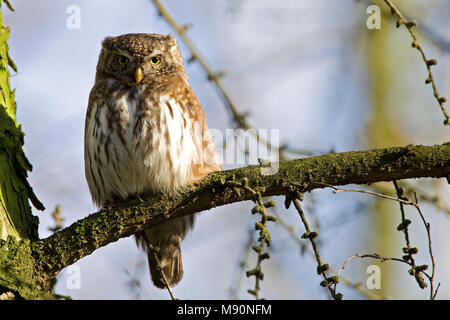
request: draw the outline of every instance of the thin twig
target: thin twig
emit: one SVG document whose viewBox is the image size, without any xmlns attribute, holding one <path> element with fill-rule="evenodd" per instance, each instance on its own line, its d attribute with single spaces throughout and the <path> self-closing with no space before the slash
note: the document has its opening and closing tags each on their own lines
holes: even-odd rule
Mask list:
<svg viewBox="0 0 450 320">
<path fill-rule="evenodd" d="M 381 262 L 390 261 L 400 262 L 408 265 L 411 267 L 413 267 L 411 263 L 410 262 L 400 258 L 382 256 L 375 253 L 376 254 L 356 254 L 346 259 L 342 266 L 338 269 L 337 275 L 341 274 L 340 273 L 350 261 L 356 258 L 371 258 L 379 260 L 381 260 Z M 422 270 L 423 274 L 428 278 L 432 278 L 431 277 L 425 270 Z"/>
<path fill-rule="evenodd" d="M 394 185 L 397 191 L 397 198 L 371 191 L 359 189 L 348 189 L 340 188 L 324 183 L 318 183 L 334 189 L 333 193 L 337 193 L 343 191 L 364 193 L 399 202 L 402 216 L 402 221 L 396 230 L 404 231 L 407 247 L 403 249 L 405 254 L 408 254 L 402 258 L 404 259 L 396 258 L 388 258 L 377 255 L 364 255 L 364 257 L 370 257 L 385 260 L 398 261 L 406 263 L 411 266 L 409 273 L 416 278 L 416 281 L 423 290 L 426 286 L 421 276 L 421 273 L 425 275 L 428 279 L 430 284 L 430 299 L 434 299 L 436 297 L 439 286 L 434 291 L 435 263 L 434 256 L 432 251 L 432 247 L 430 225 L 425 219 L 418 204 L 417 194 L 413 192 L 416 201 L 411 201 L 403 196 L 403 190 L 402 192 L 394 180 Z M 409 234 L 405 230 L 410 222 L 405 217 L 403 205 L 410 205 L 416 208 L 426 228 L 428 240 L 428 248 L 432 265 L 432 271 L 431 275 L 425 272 L 428 266 L 426 265 L 416 265 L 412 255 L 418 252 L 417 248 L 411 248 L 409 238 Z"/>
<path fill-rule="evenodd" d="M 428 73 L 428 77 L 425 81 L 426 84 L 431 83 L 434 95 L 440 107 L 445 119 L 444 121 L 444 125 L 450 125 L 450 118 L 445 108 L 444 104 L 447 100 L 444 96 L 440 96 L 436 86 L 433 74 L 431 70 L 431 66 L 436 65 L 437 61 L 434 59 L 427 59 L 427 58 L 422 48 L 422 46 L 418 40 L 416 35 L 412 29 L 417 26 L 416 21 L 410 21 L 406 20 L 402 14 L 394 5 L 390 0 L 382 0 L 387 4 L 391 10 L 391 13 L 397 16 L 398 20 L 397 23 L 397 27 L 404 25 L 407 29 L 411 36 L 413 40 L 412 47 L 419 51 L 426 66 Z"/>
<path fill-rule="evenodd" d="M 326 271 L 329 269 L 329 265 L 324 263 L 323 262 L 319 252 L 317 244 L 315 240 L 318 234 L 318 233 L 310 230 L 309 224 L 303 211 L 300 204 L 300 200 L 302 199 L 302 195 L 295 191 L 294 190 L 286 201 L 286 208 L 290 202 L 293 202 L 296 209 L 301 219 L 306 231 L 301 237 L 304 239 L 309 239 L 318 265 L 317 269 L 317 273 L 323 276 L 324 280 L 319 284 L 324 287 L 327 287 L 333 299 L 337 300 L 341 300 L 343 296 L 341 293 L 336 293 L 336 289 L 331 286 L 339 281 L 337 277 L 333 276 L 329 277 Z"/>
<path fill-rule="evenodd" d="M 227 108 L 232 114 L 233 121 L 236 126 L 245 130 L 254 136 L 256 140 L 266 146 L 271 153 L 276 152 L 278 153 L 280 160 L 286 160 L 285 151 L 291 153 L 301 155 L 308 155 L 313 153 L 303 150 L 291 150 L 286 148 L 286 146 L 276 146 L 266 139 L 260 136 L 260 135 L 248 122 L 246 118 L 247 114 L 239 112 L 238 109 L 231 99 L 224 86 L 221 80 L 225 73 L 223 72 L 218 72 L 213 69 L 201 52 L 187 34 L 188 25 L 184 26 L 180 25 L 168 11 L 166 7 L 158 0 L 152 0 L 159 13 L 176 32 L 192 54 L 192 55 L 188 62 L 198 61 L 201 66 L 207 74 L 208 80 L 215 84 Z"/>
<path fill-rule="evenodd" d="M 149 238 L 145 232 L 142 232 L 141 234 L 145 241 L 147 245 L 148 249 L 153 255 L 157 265 L 157 268 L 160 274 L 162 280 L 166 288 L 167 289 L 172 300 L 178 300 L 173 294 L 168 281 L 162 269 L 159 258 L 158 259 L 157 252 L 159 251 L 159 247 L 154 247 Z"/>
<path fill-rule="evenodd" d="M 448 54 L 450 53 L 450 41 L 448 40 L 441 34 L 430 25 L 423 21 L 419 17 L 416 23 L 422 27 L 416 31 L 427 40 L 445 53 Z M 386 17 L 391 11 L 390 7 L 387 6 L 382 8 L 381 14 L 383 19 L 391 21 L 389 16 L 385 19 Z M 401 8 L 405 16 L 410 16 L 409 12 L 405 8 Z M 367 6 L 372 4 L 373 1 L 367 0 L 365 2 Z M 394 20 L 397 16 L 393 16 Z"/>
<path fill-rule="evenodd" d="M 438 286 L 434 292 L 433 291 L 433 286 L 435 274 L 435 261 L 432 249 L 431 231 L 429 230 L 431 229 L 430 224 L 425 219 L 423 213 L 422 213 L 420 208 L 417 203 L 417 197 L 415 191 L 414 194 L 416 204 L 415 206 L 426 228 L 428 240 L 428 248 L 431 261 L 432 265 L 432 273 L 430 279 L 429 277 L 430 285 L 430 298 L 432 301 L 436 297 L 440 284 L 439 282 Z"/>
<path fill-rule="evenodd" d="M 387 199 L 400 202 L 401 203 L 408 205 L 414 205 L 414 203 L 410 201 L 405 200 L 379 193 L 368 190 L 360 189 L 354 189 L 338 188 L 332 185 L 324 183 L 318 183 L 320 182 L 317 183 L 331 188 L 334 189 L 333 194 L 337 194 L 339 192 L 352 192 L 363 193 L 368 194 Z"/>
<path fill-rule="evenodd" d="M 404 254 L 403 259 L 410 261 L 412 269 L 410 270 L 416 270 L 415 258 L 412 256 L 418 253 L 418 249 L 416 247 L 412 248 L 410 243 L 409 236 L 408 228 L 411 221 L 407 219 L 405 213 L 404 209 L 404 205 L 401 201 L 399 203 L 401 215 L 401 222 L 397 228 L 398 231 L 402 231 L 404 234 L 406 246 L 403 250 Z M 426 285 L 420 272 L 414 272 L 410 274 L 415 277 L 421 289 L 425 289 Z M 393 180 L 393 184 L 395 188 L 397 195 L 398 199 L 401 199 L 407 201 L 409 200 L 403 196 L 403 189 L 400 188 L 395 180 Z"/>
<path fill-rule="evenodd" d="M 346 285 L 354 289 L 358 292 L 364 295 L 368 298 L 374 300 L 384 300 L 385 298 L 361 288 L 361 282 L 354 282 L 342 276 L 339 276 L 335 270 L 330 266 L 329 269 L 330 272 L 337 275 L 339 280 L 341 280 Z M 277 213 L 277 222 L 290 236 L 300 247 L 302 251 L 305 246 L 296 233 L 291 225 L 287 224 Z M 314 253 L 309 250 L 307 251 L 314 256 Z"/>
<path fill-rule="evenodd" d="M 55 208 L 55 209 L 51 214 L 55 222 L 55 227 L 49 227 L 48 229 L 53 232 L 56 232 L 62 229 L 63 227 L 63 223 L 65 220 L 65 218 L 61 216 L 61 206 L 59 203 Z"/>
<path fill-rule="evenodd" d="M 263 203 L 262 199 L 261 194 L 254 191 L 255 190 L 249 189 L 253 191 L 256 198 L 255 200 L 256 206 L 252 210 L 252 214 L 259 213 L 261 216 L 261 220 L 255 223 L 255 230 L 259 230 L 259 237 L 258 239 L 259 245 L 252 246 L 252 249 L 258 254 L 256 266 L 252 269 L 246 272 L 247 277 L 254 276 L 255 278 L 255 285 L 254 289 L 249 289 L 248 292 L 253 295 L 258 301 L 260 298 L 259 294 L 260 290 L 260 281 L 262 281 L 264 277 L 261 266 L 262 261 L 270 258 L 269 252 L 264 252 L 265 245 L 269 247 L 272 244 L 270 234 L 267 228 L 267 221 L 276 221 L 276 218 L 274 216 L 268 215 L 266 209 L 275 206 L 275 202 L 271 201 Z"/>
<path fill-rule="evenodd" d="M 420 272 L 417 272 L 419 267 L 416 266 L 412 255 L 418 252 L 417 248 L 411 248 L 409 239 L 408 228 L 410 221 L 405 218 L 404 208 L 402 203 L 400 203 L 400 206 L 402 221 L 397 230 L 403 230 L 407 247 L 403 249 L 406 254 L 403 258 L 411 261 L 412 269 L 413 270 L 412 275 L 414 275 L 419 285 L 422 289 L 426 287 L 426 285 L 423 280 L 420 276 Z M 432 249 L 432 245 L 430 229 L 430 225 L 425 219 L 418 204 L 417 196 L 415 191 L 412 191 L 416 202 L 412 202 L 412 206 L 414 206 L 418 212 L 426 229 L 427 233 L 428 241 L 428 248 L 431 261 L 432 265 L 432 273 L 430 277 L 428 277 L 430 284 L 430 300 L 433 300 L 437 293 L 434 290 L 435 262 L 433 253 Z M 397 182 L 394 179 L 393 183 L 398 197 L 407 201 L 409 200 L 404 196 L 402 188 L 398 186 Z"/>
<path fill-rule="evenodd" d="M 156 261 L 159 272 L 165 286 L 169 293 L 172 300 L 177 300 L 173 294 L 167 279 L 163 271 L 159 260 L 157 255 L 157 251 L 155 247 L 150 243 L 148 243 L 149 250 L 151 251 L 154 256 L 155 261 Z"/>
<path fill-rule="evenodd" d="M 345 261 L 339 269 L 338 268 L 337 276 L 339 276 L 342 270 L 345 269 L 346 265 L 352 260 L 356 258 L 371 258 L 379 260 L 381 260 L 381 262 L 388 261 L 395 261 L 407 264 L 407 265 L 411 266 L 413 265 L 409 262 L 400 258 L 381 256 L 377 254 L 356 254 L 345 260 Z"/>
<path fill-rule="evenodd" d="M 246 241 L 239 259 L 237 269 L 236 267 L 234 271 L 230 282 L 230 286 L 228 291 L 228 295 L 230 299 L 236 300 L 238 298 L 237 294 L 239 290 L 241 283 L 242 275 L 243 271 L 246 266 L 246 262 L 252 246 L 253 240 L 253 230 L 249 228 L 248 236 L 248 240 Z"/>
<path fill-rule="evenodd" d="M 412 195 L 415 191 L 417 194 L 418 200 L 422 202 L 427 202 L 435 206 L 439 210 L 443 211 L 450 217 L 450 207 L 446 206 L 441 198 L 437 195 L 431 195 L 426 193 L 425 191 L 421 190 L 416 186 L 409 183 L 405 181 L 402 186 L 406 193 L 410 194 Z M 383 185 L 377 184 L 374 188 L 385 194 L 389 193 L 393 193 L 392 189 L 388 188 L 388 187 Z"/>
</svg>

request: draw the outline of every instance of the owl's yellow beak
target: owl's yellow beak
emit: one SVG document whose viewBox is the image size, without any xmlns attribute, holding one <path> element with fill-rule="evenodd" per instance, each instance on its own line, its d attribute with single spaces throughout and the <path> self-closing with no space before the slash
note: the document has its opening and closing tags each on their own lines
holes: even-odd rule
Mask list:
<svg viewBox="0 0 450 320">
<path fill-rule="evenodd" d="M 142 67 L 141 68 L 140 66 L 136 68 L 134 73 L 134 77 L 136 82 L 136 84 L 140 84 L 140 83 L 144 77 L 144 73 Z"/>
</svg>

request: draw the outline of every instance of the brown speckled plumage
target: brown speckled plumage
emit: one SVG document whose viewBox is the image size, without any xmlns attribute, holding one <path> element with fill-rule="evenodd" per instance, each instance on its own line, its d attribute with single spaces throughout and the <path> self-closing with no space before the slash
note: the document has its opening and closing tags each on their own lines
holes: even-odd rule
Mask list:
<svg viewBox="0 0 450 320">
<path fill-rule="evenodd" d="M 85 126 L 85 172 L 93 200 L 98 205 L 110 205 L 117 201 L 149 192 L 176 192 L 185 186 L 199 181 L 207 174 L 221 169 L 216 159 L 215 151 L 204 116 L 203 111 L 192 89 L 189 85 L 185 74 L 180 53 L 174 37 L 154 34 L 128 34 L 115 37 L 108 37 L 103 41 L 97 69 L 96 80 L 90 94 Z M 186 233 L 193 226 L 193 215 L 183 218 L 175 219 L 136 235 L 137 242 L 145 249 L 149 247 L 147 241 L 160 248 L 158 255 L 163 271 L 170 285 L 178 283 L 182 276 L 182 268 L 180 244 Z M 150 270 L 154 284 L 160 288 L 164 287 L 153 256 L 148 254 Z M 135 76 L 138 68 L 142 71 L 143 77 Z"/>
</svg>

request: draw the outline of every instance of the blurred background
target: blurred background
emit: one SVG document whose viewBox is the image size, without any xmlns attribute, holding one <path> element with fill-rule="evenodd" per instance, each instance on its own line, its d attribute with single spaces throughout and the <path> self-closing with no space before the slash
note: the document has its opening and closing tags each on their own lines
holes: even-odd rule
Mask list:
<svg viewBox="0 0 450 320">
<path fill-rule="evenodd" d="M 248 113 L 247 120 L 257 129 L 279 129 L 280 143 L 296 150 L 304 150 L 303 155 L 290 154 L 291 159 L 306 155 L 414 144 L 440 144 L 450 139 L 449 127 L 442 126 L 443 116 L 429 86 L 423 83 L 428 74 L 418 51 L 411 48 L 412 39 L 404 26 L 396 30 L 394 21 L 383 1 L 327 0 L 316 1 L 296 0 L 275 1 L 257 0 L 162 0 L 163 4 L 180 24 L 191 24 L 188 34 L 215 70 L 226 72 L 223 82 L 226 91 L 240 112 Z M 65 226 L 95 211 L 84 176 L 83 149 L 84 118 L 103 37 L 133 32 L 176 34 L 159 14 L 152 1 L 62 0 L 12 0 L 15 12 L 2 8 L 5 24 L 10 27 L 10 53 L 19 70 L 11 75 L 11 86 L 16 89 L 17 118 L 25 133 L 26 153 L 34 168 L 29 181 L 48 210 L 34 213 L 40 220 L 40 237 L 48 237 L 55 222 L 50 214 L 59 203 Z M 225 206 L 198 214 L 196 226 L 182 245 L 185 278 L 173 290 L 176 297 L 183 299 L 252 299 L 246 290 L 254 287 L 254 279 L 245 277 L 245 271 L 254 267 L 256 254 L 247 247 L 257 238 L 252 229 L 257 217 L 250 214 L 252 202 Z M 400 221 L 398 203 L 363 194 L 343 192 L 334 195 L 329 189 L 315 191 L 305 197 L 304 208 L 310 222 L 318 232 L 322 258 L 336 270 L 354 253 L 376 253 L 400 257 L 405 237 L 395 229 Z M 151 284 L 145 254 L 137 249 L 131 236 L 100 249 L 76 263 L 81 272 L 81 289 L 72 289 L 67 285 L 70 274 L 65 269 L 59 274 L 55 292 L 77 299 L 170 299 L 167 291 L 157 289 Z M 274 198 L 278 205 L 275 211 L 291 229 L 272 223 L 269 227 L 272 237 L 271 258 L 261 264 L 265 275 L 260 296 L 269 299 L 329 299 L 329 292 L 318 285 L 323 279 L 316 274 L 316 262 L 307 243 L 298 237 L 305 231 L 294 208 L 285 211 L 282 198 Z M 427 56 L 439 62 L 433 69 L 439 93 L 450 97 L 450 3 L 445 0 L 404 0 L 395 2 L 404 15 L 418 21 L 417 33 Z M 351 262 L 341 274 L 355 284 L 361 281 L 361 291 L 341 283 L 337 286 L 346 299 L 387 298 L 426 299 L 430 292 L 420 289 L 405 264 L 358 259 Z M 438 299 L 450 299 L 449 211 L 450 187 L 444 180 L 422 179 L 408 182 L 421 193 L 438 198 L 420 202 L 421 208 L 430 224 L 436 264 L 436 283 L 441 282 Z M 185 65 L 188 77 L 205 111 L 209 127 L 223 131 L 234 126 L 230 113 L 217 90 L 196 61 Z M 407 208 L 412 245 L 419 248 L 416 264 L 429 264 L 426 231 L 414 208 Z M 377 3 L 381 10 L 381 30 L 369 30 L 366 26 L 367 6 Z M 381 269 L 381 290 L 368 290 L 366 267 L 377 264 Z M 66 23 L 73 12 L 67 12 L 73 4 L 80 9 L 80 28 L 70 29 Z M 180 48 L 186 62 L 192 55 L 189 50 L 179 39 Z M 386 183 L 374 187 L 392 192 L 392 184 Z"/>
</svg>

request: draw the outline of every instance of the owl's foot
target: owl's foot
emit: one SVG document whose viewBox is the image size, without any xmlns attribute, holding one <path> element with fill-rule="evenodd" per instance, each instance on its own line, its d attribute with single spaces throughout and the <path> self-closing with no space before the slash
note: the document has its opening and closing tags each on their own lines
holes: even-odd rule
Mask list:
<svg viewBox="0 0 450 320">
<path fill-rule="evenodd" d="M 116 205 L 116 204 L 110 201 L 108 201 L 104 203 L 102 207 L 102 210 L 109 210 L 113 209 Z"/>
<path fill-rule="evenodd" d="M 140 197 L 141 196 L 136 194 L 134 195 L 130 195 L 127 199 L 128 201 L 139 200 L 140 203 L 145 203 L 145 201 Z"/>
</svg>

